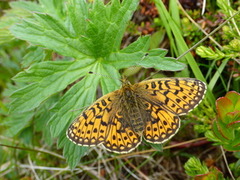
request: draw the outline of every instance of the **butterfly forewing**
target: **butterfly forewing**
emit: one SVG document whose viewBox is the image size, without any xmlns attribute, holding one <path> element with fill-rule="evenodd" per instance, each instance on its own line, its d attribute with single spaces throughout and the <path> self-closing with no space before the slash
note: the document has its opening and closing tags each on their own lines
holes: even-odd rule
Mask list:
<svg viewBox="0 0 240 180">
<path fill-rule="evenodd" d="M 141 97 L 150 103 L 158 105 L 161 108 L 174 114 L 179 115 L 183 115 L 187 113 L 196 107 L 200 103 L 203 98 L 206 91 L 206 84 L 201 81 L 195 79 L 189 78 L 162 78 L 160 79 L 155 79 L 144 81 L 134 85 L 136 90 L 137 88 L 140 94 L 141 92 Z"/>
<path fill-rule="evenodd" d="M 123 127 L 122 121 L 126 121 L 126 119 L 121 119 L 119 118 L 123 118 L 118 116 L 118 113 L 116 113 L 116 115 L 113 120 L 113 121 L 110 122 L 108 129 L 108 134 L 104 143 L 103 144 L 103 145 L 107 150 L 119 153 L 126 153 L 131 151 L 135 149 L 141 142 L 141 137 L 137 134 L 129 127 Z"/>
<path fill-rule="evenodd" d="M 112 109 L 112 101 L 115 97 L 111 94 L 107 94 L 98 100 L 91 106 L 86 110 L 82 112 L 82 113 L 71 125 L 68 130 L 67 135 L 70 140 L 79 145 L 89 146 L 101 144 L 105 139 L 107 134 L 108 124 L 109 126 L 110 113 Z"/>
</svg>

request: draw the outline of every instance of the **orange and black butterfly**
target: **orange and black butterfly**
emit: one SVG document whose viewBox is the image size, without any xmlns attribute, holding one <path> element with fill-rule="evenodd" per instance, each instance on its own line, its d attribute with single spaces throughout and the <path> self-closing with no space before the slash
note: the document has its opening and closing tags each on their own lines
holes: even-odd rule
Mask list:
<svg viewBox="0 0 240 180">
<path fill-rule="evenodd" d="M 122 85 L 121 89 L 112 92 L 100 98 L 95 102 L 90 107 L 83 111 L 81 115 L 71 124 L 67 132 L 67 137 L 76 144 L 84 146 L 95 146 L 101 144 L 108 150 L 117 153 L 127 153 L 137 148 L 143 138 L 148 142 L 158 144 L 160 144 L 168 140 L 176 134 L 180 126 L 180 120 L 179 116 L 186 114 L 195 108 L 202 100 L 206 91 L 206 85 L 202 81 L 190 78 L 162 78 L 158 79 L 155 79 L 143 81 L 132 85 L 130 82 L 125 79 L 122 80 Z"/>
</svg>

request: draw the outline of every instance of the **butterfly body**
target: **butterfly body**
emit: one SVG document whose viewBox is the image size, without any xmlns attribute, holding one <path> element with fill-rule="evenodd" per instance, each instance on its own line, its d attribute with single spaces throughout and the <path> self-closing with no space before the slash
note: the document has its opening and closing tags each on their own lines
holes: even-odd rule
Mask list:
<svg viewBox="0 0 240 180">
<path fill-rule="evenodd" d="M 116 97 L 119 97 L 118 104 L 120 114 L 122 115 L 125 122 L 122 122 L 123 124 L 126 123 L 127 127 L 131 127 L 135 133 L 136 133 L 141 136 L 143 131 L 146 124 L 146 119 L 149 115 L 149 113 L 144 109 L 146 109 L 146 105 L 139 99 L 140 95 L 135 86 L 131 85 L 129 81 L 125 80 L 123 80 L 122 90 L 119 92 L 121 95 Z"/>
<path fill-rule="evenodd" d="M 197 106 L 202 100 L 206 90 L 206 85 L 201 81 L 190 78 L 159 78 L 140 82 L 132 85 L 125 79 L 122 80 L 122 85 L 121 89 L 112 92 L 100 98 L 91 106 L 87 109 L 72 123 L 67 132 L 67 137 L 76 144 L 86 146 L 92 146 L 102 144 L 107 150 L 119 153 L 126 153 L 132 151 L 141 143 L 142 137 L 147 141 L 151 143 L 161 144 L 169 139 L 176 134 L 180 126 L 180 120 L 179 116 L 187 113 Z"/>
</svg>

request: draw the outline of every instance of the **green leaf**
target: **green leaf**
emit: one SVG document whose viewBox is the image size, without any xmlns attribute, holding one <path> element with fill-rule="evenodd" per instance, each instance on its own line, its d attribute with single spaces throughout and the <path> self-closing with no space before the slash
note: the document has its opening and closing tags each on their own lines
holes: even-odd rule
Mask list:
<svg viewBox="0 0 240 180">
<path fill-rule="evenodd" d="M 31 13 L 26 10 L 25 10 L 20 7 L 16 6 L 13 6 L 11 5 L 19 2 L 11 2 L 9 3 L 12 8 L 10 9 L 4 10 L 4 15 L 0 17 L 1 19 L 0 24 L 0 28 L 6 27 L 8 28 L 15 23 L 19 23 L 21 18 L 31 17 L 32 16 Z M 23 3 L 27 1 L 22 1 Z"/>
<path fill-rule="evenodd" d="M 34 135 L 33 130 L 31 126 L 24 128 L 18 136 L 17 136 L 20 140 L 22 142 L 27 145 L 33 145 L 34 139 L 34 137 L 35 133 Z"/>
<path fill-rule="evenodd" d="M 216 101 L 216 105 L 218 116 L 217 120 L 213 122 L 213 127 L 212 129 L 213 133 L 210 133 L 215 136 L 209 136 L 212 141 L 217 142 L 217 144 L 222 145 L 226 150 L 231 151 L 235 151 L 240 150 L 240 138 L 239 140 L 240 132 L 240 113 L 239 109 L 240 103 L 240 94 L 234 91 L 230 92 L 228 92 L 225 97 L 221 97 Z M 205 135 L 209 135 L 211 134 L 207 134 Z"/>
<path fill-rule="evenodd" d="M 125 0 L 120 3 L 119 1 L 113 1 L 107 5 L 106 4 L 104 9 L 99 3 L 95 3 L 92 10 L 93 13 L 90 16 L 91 26 L 93 27 L 97 27 L 94 25 L 98 24 L 98 27 L 93 29 L 96 31 L 90 31 L 90 34 L 94 33 L 95 35 L 92 42 L 94 44 L 95 50 L 95 54 L 99 57 L 105 56 L 111 53 L 112 52 L 119 50 L 122 38 L 128 22 L 132 16 L 133 13 L 136 9 L 139 2 L 136 0 L 134 0 L 129 3 L 130 1 L 126 0 Z M 105 43 L 103 43 L 99 44 L 100 40 Z"/>
<path fill-rule="evenodd" d="M 214 133 L 213 135 L 213 132 L 209 130 L 205 133 L 205 135 L 208 139 L 209 141 L 213 141 L 216 143 L 214 144 L 218 144 L 222 141 L 218 139 Z M 213 126 L 215 126 L 214 123 Z"/>
<path fill-rule="evenodd" d="M 227 99 L 229 98 L 222 97 L 220 98 L 216 101 L 216 106 L 218 114 L 220 119 L 223 120 L 226 118 L 227 113 L 232 111 L 233 109 L 233 105 L 231 101 L 232 100 Z"/>
<path fill-rule="evenodd" d="M 55 51 L 62 55 L 67 56 L 78 58 L 82 58 L 88 55 L 92 54 L 89 48 L 86 48 L 83 42 L 83 38 L 76 38 L 65 26 L 62 22 L 54 18 L 49 15 L 41 14 L 34 14 L 35 20 L 31 19 L 25 19 L 23 23 L 14 25 L 10 29 L 15 36 L 20 39 L 25 40 L 37 45 L 42 45 L 42 46 Z"/>
<path fill-rule="evenodd" d="M 44 52 L 43 48 L 37 47 L 30 47 L 28 50 L 30 51 L 23 57 L 23 61 L 22 63 L 23 67 L 27 67 L 34 63 L 43 61 L 46 55 L 45 50 Z"/>
<path fill-rule="evenodd" d="M 146 37 L 141 37 L 136 41 L 124 49 L 118 52 L 110 54 L 110 56 L 106 59 L 106 63 L 111 63 L 111 64 L 119 69 L 125 68 L 131 66 L 141 66 L 147 68 L 154 68 L 162 70 L 174 71 L 178 71 L 184 69 L 185 67 L 184 63 L 179 62 L 172 58 L 167 57 L 163 57 L 166 55 L 167 51 L 163 49 L 153 49 L 148 52 L 147 50 L 149 46 L 150 40 L 149 36 L 144 36 Z"/>
<path fill-rule="evenodd" d="M 163 152 L 163 145 L 161 144 L 157 144 L 149 143 L 152 147 L 158 151 Z"/>
<path fill-rule="evenodd" d="M 225 122 L 221 121 L 217 121 L 218 131 L 220 131 L 221 135 L 225 138 L 228 140 L 226 141 L 228 141 L 234 138 L 234 130 L 230 128 L 227 127 L 227 123 L 226 125 Z"/>
<path fill-rule="evenodd" d="M 34 115 L 34 112 L 27 112 L 23 113 L 16 113 L 12 115 L 8 116 L 8 117 L 2 125 L 5 125 L 9 127 L 10 128 L 6 129 L 5 134 L 7 136 L 13 137 L 18 134 L 28 126 L 30 125 L 30 121 L 31 122 Z"/>
<path fill-rule="evenodd" d="M 156 144 L 148 142 L 144 139 L 142 141 L 146 144 L 150 145 L 150 146 L 158 151 L 162 152 L 163 150 L 163 144 Z"/>
<path fill-rule="evenodd" d="M 34 2 L 26 1 L 17 1 L 15 2 L 11 2 L 9 3 L 12 8 L 15 9 L 19 8 L 32 12 L 30 11 L 39 12 L 44 12 L 44 8 L 43 8 L 38 4 Z"/>
<path fill-rule="evenodd" d="M 70 168 L 73 169 L 79 162 L 82 157 L 87 153 L 88 149 L 88 147 L 78 146 L 67 139 L 65 132 L 64 134 L 63 132 L 59 138 L 58 142 L 59 148 L 63 147 L 64 146 L 63 154 L 66 159 L 68 163 Z"/>
<path fill-rule="evenodd" d="M 225 97 L 229 99 L 233 103 L 234 107 L 234 109 L 239 110 L 240 108 L 240 96 L 239 98 L 240 94 L 240 93 L 238 93 L 235 91 L 231 91 L 227 93 Z"/>
<path fill-rule="evenodd" d="M 121 83 L 120 80 L 120 75 L 116 68 L 111 65 L 102 63 L 102 67 L 101 65 L 99 69 L 98 67 L 98 72 L 101 72 L 101 75 L 99 76 L 103 76 L 100 79 L 102 94 L 106 94 L 120 88 Z M 106 76 L 107 74 L 107 78 Z"/>
<path fill-rule="evenodd" d="M 0 44 L 2 44 L 7 43 L 11 41 L 15 38 L 11 32 L 9 31 L 9 27 L 16 23 L 17 23 L 21 20 L 18 19 L 31 16 L 31 14 L 25 10 L 19 8 L 21 7 L 17 7 L 12 6 L 12 9 L 10 9 L 4 10 L 4 15 L 0 17 Z M 16 3 L 12 2 L 8 3 L 11 5 Z"/>
<path fill-rule="evenodd" d="M 34 82 L 16 91 L 12 94 L 11 111 L 23 112 L 27 111 L 32 110 L 40 105 L 41 103 L 52 95 L 62 90 L 67 87 L 67 85 L 75 81 L 85 74 L 87 74 L 90 68 L 89 64 L 92 62 L 90 58 L 88 63 L 86 59 L 85 61 L 67 61 L 45 62 L 40 63 L 32 66 L 25 71 L 18 74 L 14 77 L 14 80 L 22 82 Z"/>
<path fill-rule="evenodd" d="M 151 35 L 150 48 L 151 49 L 153 49 L 159 47 L 159 46 L 164 39 L 165 37 L 165 32 L 164 28 L 159 29 L 158 31 Z"/>
<path fill-rule="evenodd" d="M 51 145 L 53 140 L 50 132 L 50 127 L 48 124 L 50 118 L 52 117 L 53 113 L 50 109 L 59 101 L 60 97 L 59 95 L 55 95 L 50 98 L 49 98 L 35 111 L 34 122 L 34 130 L 37 132 L 42 132 L 43 134 L 43 139 L 46 144 Z"/>
<path fill-rule="evenodd" d="M 74 30 L 82 30 L 74 32 L 68 27 L 66 27 L 65 22 L 59 20 L 54 17 L 47 14 L 34 14 L 35 19 L 29 20 L 31 19 L 26 20 L 21 24 L 17 24 L 11 28 L 11 32 L 18 38 L 29 41 L 35 44 L 39 44 L 55 51 L 63 55 L 78 58 L 88 55 L 88 56 L 101 57 L 105 56 L 111 52 L 119 49 L 122 37 L 127 23 L 131 17 L 134 10 L 136 9 L 138 1 L 134 0 L 129 5 L 126 0 L 121 3 L 115 1 L 110 5 L 104 5 L 102 1 L 96 1 L 92 4 L 84 1 L 77 2 L 71 1 L 67 10 L 70 12 L 70 18 L 75 22 L 80 18 L 79 22 L 84 24 L 80 24 L 76 23 L 72 24 Z M 82 9 L 89 9 L 89 11 L 79 11 Z M 76 11 L 78 11 L 75 16 L 72 14 Z M 79 12 L 84 13 L 79 16 Z M 80 26 L 85 28 L 84 30 Z M 75 8 L 72 9 L 73 5 Z"/>
<path fill-rule="evenodd" d="M 22 1 L 10 2 L 10 6 L 14 9 L 18 9 L 20 8 L 28 11 L 32 13 L 33 14 L 37 12 L 43 13 L 47 13 L 50 14 L 56 18 L 64 18 L 64 0 L 39 0 L 40 4 L 34 3 L 36 2 Z"/>
<path fill-rule="evenodd" d="M 173 71 L 180 71 L 182 70 L 187 66 L 182 63 L 177 61 L 173 58 L 169 58 L 165 57 L 166 58 L 162 58 L 159 56 L 148 56 L 144 61 L 140 61 L 140 63 L 137 63 L 143 67 L 147 68 L 151 68 L 153 67 L 160 70 Z"/>
<path fill-rule="evenodd" d="M 10 30 L 3 28 L 5 29 L 0 29 L 0 44 L 3 44 L 8 42 L 14 39 L 14 36 L 8 31 Z"/>
<path fill-rule="evenodd" d="M 78 117 L 76 116 L 80 115 L 81 110 L 82 111 L 95 100 L 95 94 L 99 80 L 100 77 L 98 76 L 93 77 L 93 76 L 89 74 L 83 79 L 79 82 L 72 86 L 70 90 L 66 92 L 66 93 L 56 104 L 51 110 L 54 114 L 49 122 L 50 127 L 52 136 L 54 137 L 58 136 L 64 129 L 66 132 L 66 125 L 69 125 L 69 122 L 74 122 L 72 121 Z"/>
<path fill-rule="evenodd" d="M 55 13 L 56 17 L 60 17 L 64 15 L 65 0 L 39 0 L 39 1 L 45 12 L 53 15 L 54 15 Z"/>
</svg>

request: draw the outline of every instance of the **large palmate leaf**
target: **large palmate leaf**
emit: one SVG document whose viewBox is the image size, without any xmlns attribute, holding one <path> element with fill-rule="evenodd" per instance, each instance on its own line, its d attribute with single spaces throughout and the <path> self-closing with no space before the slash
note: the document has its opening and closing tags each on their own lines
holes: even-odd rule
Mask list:
<svg viewBox="0 0 240 180">
<path fill-rule="evenodd" d="M 138 4 L 137 0 L 112 1 L 105 5 L 101 0 L 90 2 L 83 0 L 77 0 L 58 1 L 56 4 L 54 0 L 41 0 L 39 4 L 31 2 L 14 2 L 10 5 L 27 10 L 32 15 L 21 19 L 20 23 L 16 24 L 10 28 L 11 33 L 17 38 L 29 42 L 38 51 L 35 59 L 29 57 L 33 53 L 27 54 L 25 60 L 28 61 L 23 63 L 24 67 L 32 65 L 18 74 L 13 79 L 17 82 L 23 82 L 19 88 L 11 93 L 11 113 L 40 112 L 43 104 L 48 103 L 48 99 L 60 92 L 60 97 L 57 102 L 48 109 L 48 124 L 53 137 L 60 137 L 59 145 L 64 148 L 64 155 L 70 163 L 71 167 L 75 166 L 87 148 L 77 147 L 66 139 L 65 133 L 68 126 L 86 106 L 90 105 L 96 99 L 96 91 L 99 84 L 101 85 L 102 93 L 105 94 L 119 88 L 120 84 L 120 75 L 118 70 L 132 66 L 141 66 L 147 68 L 153 68 L 174 71 L 181 70 L 186 66 L 174 59 L 166 57 L 166 50 L 158 49 L 149 50 L 150 45 L 148 36 L 141 37 L 124 49 L 120 49 L 122 38 L 126 27 L 133 13 L 136 9 Z M 44 51 L 58 53 L 58 58 L 53 61 L 45 58 L 49 56 L 39 57 L 39 52 Z M 91 71 L 102 75 L 92 75 L 87 72 Z M 106 75 L 112 78 L 105 78 Z M 75 109 L 81 109 L 76 112 Z"/>
</svg>

